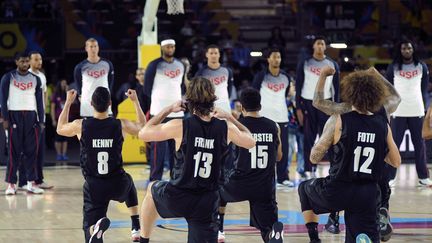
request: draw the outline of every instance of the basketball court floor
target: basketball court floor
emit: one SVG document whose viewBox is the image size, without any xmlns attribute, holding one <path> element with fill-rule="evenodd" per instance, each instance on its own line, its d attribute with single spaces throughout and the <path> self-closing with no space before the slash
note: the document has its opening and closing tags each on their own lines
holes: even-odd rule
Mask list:
<svg viewBox="0 0 432 243">
<path fill-rule="evenodd" d="M 84 242 L 82 230 L 82 190 L 83 178 L 79 167 L 57 166 L 45 168 L 46 181 L 56 186 L 53 190 L 49 190 L 43 195 L 32 195 L 20 190 L 16 196 L 4 196 L 6 186 L 5 182 L 1 187 L 0 206 L 0 243 L 18 243 L 22 242 L 43 243 L 65 242 L 72 243 Z M 392 220 L 395 232 L 390 242 L 432 242 L 432 188 L 417 188 L 417 177 L 414 165 L 401 165 L 398 173 L 397 182 L 392 195 L 390 204 Z M 277 199 L 279 207 L 279 218 L 285 225 L 285 242 L 300 243 L 309 242 L 300 209 L 299 198 L 296 189 L 277 189 Z M 228 204 L 225 220 L 226 242 L 231 243 L 254 243 L 262 242 L 257 230 L 248 226 L 249 220 L 249 209 L 247 203 Z M 111 227 L 105 236 L 105 243 L 130 242 L 130 219 L 126 205 L 112 202 L 107 215 L 111 220 Z M 150 242 L 169 243 L 187 242 L 187 226 L 185 221 L 181 219 L 173 219 L 167 220 L 159 219 Z M 145 181 L 148 177 L 148 169 L 143 165 L 124 166 L 133 177 L 138 188 L 140 204 L 144 195 L 144 189 Z M 325 232 L 320 233 L 321 241 L 330 243 L 344 242 L 344 229 L 338 236 Z M 319 166 L 319 176 L 324 176 L 328 170 L 328 166 Z M 324 223 L 328 217 L 322 215 L 319 223 Z M 297 184 L 299 179 L 295 174 L 291 173 Z M 5 169 L 1 168 L 0 175 L 4 175 Z M 345 228 L 341 220 L 341 228 Z M 296 171 L 294 167 L 290 171 Z"/>
</svg>

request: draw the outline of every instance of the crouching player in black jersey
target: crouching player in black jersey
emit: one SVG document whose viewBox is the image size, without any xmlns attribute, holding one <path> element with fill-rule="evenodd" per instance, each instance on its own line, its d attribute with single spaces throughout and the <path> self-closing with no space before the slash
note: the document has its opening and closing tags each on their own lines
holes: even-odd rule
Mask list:
<svg viewBox="0 0 432 243">
<path fill-rule="evenodd" d="M 318 82 L 316 86 L 313 102 L 314 107 L 329 115 L 338 114 L 344 114 L 352 111 L 352 106 L 349 100 L 339 103 L 330 100 L 324 99 L 323 91 L 326 77 L 334 74 L 335 70 L 328 66 L 323 68 L 322 68 Z M 379 211 L 379 221 L 381 241 L 387 241 L 390 239 L 393 232 L 393 228 L 390 221 L 389 210 L 389 202 L 391 191 L 389 184 L 390 176 L 386 172 L 391 165 L 386 164 L 385 167 L 384 172 L 378 182 L 381 191 L 381 195 L 377 199 Z M 365 71 L 379 75 L 388 92 L 386 94 L 384 103 L 382 108 L 377 112 L 375 114 L 383 116 L 389 124 L 389 117 L 398 107 L 401 101 L 401 97 L 400 96 L 392 84 L 385 79 L 375 68 L 372 67 Z M 327 223 L 325 226 L 326 230 L 332 233 L 339 233 L 339 212 L 335 213 L 331 213 Z"/>
<path fill-rule="evenodd" d="M 363 238 L 368 242 L 380 242 L 377 220 L 377 199 L 380 192 L 377 182 L 383 174 L 384 161 L 395 167 L 400 166 L 401 160 L 398 149 L 395 144 L 385 116 L 376 113 L 384 106 L 387 88 L 376 73 L 365 71 L 357 71 L 346 76 L 342 82 L 341 93 L 343 101 L 349 101 L 352 106 L 352 111 L 341 115 L 332 115 L 326 123 L 323 133 L 318 142 L 313 148 L 310 158 L 313 163 L 319 162 L 327 151 L 331 151 L 329 176 L 325 178 L 313 179 L 301 183 L 298 190 L 302 209 L 311 242 L 320 242 L 317 229 L 318 221 L 318 214 L 341 211 L 345 210 L 346 233 L 345 242 L 351 243 L 356 242 L 356 238 Z"/>
<path fill-rule="evenodd" d="M 234 164 L 235 167 L 229 176 L 227 182 L 220 188 L 221 202 L 221 206 L 219 210 L 220 226 L 219 231 L 218 242 L 225 242 L 225 236 L 223 230 L 223 223 L 225 208 L 228 202 L 234 202 L 249 201 L 251 216 L 250 225 L 255 227 L 260 230 L 264 242 L 282 242 L 283 238 L 283 227 L 282 223 L 278 222 L 278 210 L 275 196 L 275 170 L 276 162 L 282 158 L 282 150 L 280 140 L 280 129 L 277 123 L 267 118 L 260 116 L 259 112 L 261 108 L 261 97 L 258 90 L 250 88 L 243 90 L 240 99 L 242 107 L 242 113 L 245 116 L 238 121 L 250 130 L 256 141 L 256 146 L 250 149 L 240 148 L 236 148 L 236 160 Z M 272 225 L 274 232 L 272 235 Z"/>
<path fill-rule="evenodd" d="M 160 123 L 172 112 L 178 112 L 185 109 L 184 104 L 180 101 L 163 109 L 159 114 L 152 118 L 140 132 L 138 137 L 146 141 L 161 141 L 171 139 L 175 140 L 176 150 L 174 167 L 172 171 L 172 178 L 169 182 L 161 181 L 152 182 L 149 186 L 141 210 L 141 235 L 140 242 L 148 242 L 156 219 L 158 215 L 164 218 L 184 217 L 188 223 L 188 243 L 217 243 L 218 224 L 217 217 L 219 203 L 218 182 L 221 166 L 228 151 L 227 146 L 230 142 L 249 149 L 255 147 L 255 141 L 247 128 L 242 125 L 230 114 L 221 110 L 216 110 L 213 115 L 211 113 L 214 109 L 214 103 L 216 99 L 214 85 L 208 80 L 201 77 L 196 77 L 187 84 L 186 95 L 187 107 L 192 115 L 188 118 L 171 120 L 165 123 Z"/>
<path fill-rule="evenodd" d="M 130 211 L 132 222 L 132 241 L 137 242 L 139 239 L 139 222 L 137 193 L 132 179 L 130 175 L 124 171 L 123 167 L 122 154 L 123 132 L 136 135 L 145 123 L 145 117 L 140 107 L 135 90 L 127 90 L 127 96 L 133 101 L 137 117 L 137 122 L 116 119 L 108 116 L 108 109 L 111 104 L 111 97 L 108 89 L 103 87 L 99 87 L 93 92 L 91 103 L 94 109 L 92 118 L 78 119 L 72 122 L 68 122 L 70 107 L 78 93 L 74 90 L 68 91 L 66 100 L 63 111 L 60 115 L 56 132 L 60 135 L 71 137 L 76 135 L 80 141 L 81 146 L 80 153 L 80 162 L 85 180 L 83 188 L 84 199 L 83 214 L 83 226 L 86 242 L 95 243 L 102 243 L 104 231 L 109 227 L 110 222 L 106 215 L 110 200 L 125 202 Z"/>
</svg>

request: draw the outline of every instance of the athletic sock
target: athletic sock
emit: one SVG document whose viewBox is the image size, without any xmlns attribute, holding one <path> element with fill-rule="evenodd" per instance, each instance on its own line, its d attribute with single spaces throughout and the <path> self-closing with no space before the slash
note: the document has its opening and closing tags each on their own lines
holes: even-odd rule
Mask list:
<svg viewBox="0 0 432 243">
<path fill-rule="evenodd" d="M 224 220 L 224 214 L 219 214 L 219 231 L 222 232 L 223 232 L 224 228 L 223 230 Z"/>
<path fill-rule="evenodd" d="M 139 216 L 140 215 L 133 215 L 132 217 L 131 215 L 132 229 L 133 231 L 133 229 L 138 230 L 140 229 Z"/>
<path fill-rule="evenodd" d="M 318 233 L 318 227 L 317 229 L 318 223 L 314 222 L 310 222 L 312 223 L 307 223 L 306 226 L 308 230 L 308 234 L 311 241 L 315 240 L 319 240 Z"/>
<path fill-rule="evenodd" d="M 140 236 L 140 243 L 149 243 L 149 238 L 144 238 Z"/>
</svg>

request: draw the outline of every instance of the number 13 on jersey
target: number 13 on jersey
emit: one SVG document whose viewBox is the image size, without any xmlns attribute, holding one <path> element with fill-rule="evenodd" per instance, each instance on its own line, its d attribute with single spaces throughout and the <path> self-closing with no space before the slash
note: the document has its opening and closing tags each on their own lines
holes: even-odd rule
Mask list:
<svg viewBox="0 0 432 243">
<path fill-rule="evenodd" d="M 197 152 L 194 156 L 195 164 L 194 177 L 197 177 L 198 175 L 203 178 L 207 178 L 210 176 L 211 172 L 211 165 L 213 161 L 213 154 L 204 152 Z M 200 163 L 202 160 L 203 164 L 204 162 L 203 167 L 200 167 Z"/>
</svg>

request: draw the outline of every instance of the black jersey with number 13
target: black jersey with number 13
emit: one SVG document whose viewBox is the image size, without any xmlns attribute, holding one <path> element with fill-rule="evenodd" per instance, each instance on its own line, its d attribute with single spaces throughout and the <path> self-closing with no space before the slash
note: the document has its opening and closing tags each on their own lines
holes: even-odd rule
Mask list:
<svg viewBox="0 0 432 243">
<path fill-rule="evenodd" d="M 172 180 L 169 182 L 176 187 L 182 189 L 197 193 L 209 191 L 214 191 L 218 189 L 218 182 L 221 166 L 227 153 L 227 122 L 213 117 L 209 122 L 201 120 L 196 114 L 190 117 L 183 119 L 183 135 L 181 145 L 179 149 L 175 154 L 175 158 L 174 167 L 172 171 Z"/>
</svg>

